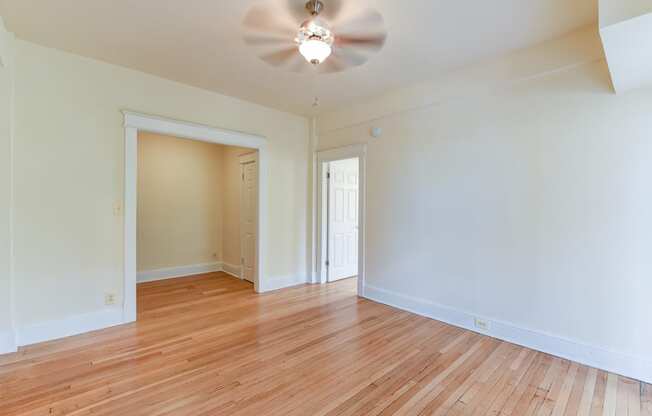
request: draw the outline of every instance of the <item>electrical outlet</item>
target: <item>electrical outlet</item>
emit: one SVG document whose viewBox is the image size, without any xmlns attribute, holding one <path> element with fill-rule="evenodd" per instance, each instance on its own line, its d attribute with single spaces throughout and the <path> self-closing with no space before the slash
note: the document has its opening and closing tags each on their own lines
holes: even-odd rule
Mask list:
<svg viewBox="0 0 652 416">
<path fill-rule="evenodd" d="M 105 294 L 105 305 L 109 306 L 117 304 L 116 303 L 116 295 L 112 293 L 109 293 Z"/>
<path fill-rule="evenodd" d="M 488 331 L 490 326 L 489 322 L 476 317 L 474 323 L 476 328 L 483 331 Z"/>
</svg>

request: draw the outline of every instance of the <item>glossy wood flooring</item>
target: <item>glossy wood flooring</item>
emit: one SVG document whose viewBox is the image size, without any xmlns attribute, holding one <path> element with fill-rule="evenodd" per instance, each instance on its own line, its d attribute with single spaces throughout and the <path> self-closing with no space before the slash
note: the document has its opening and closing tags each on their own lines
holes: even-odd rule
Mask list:
<svg viewBox="0 0 652 416">
<path fill-rule="evenodd" d="M 111 415 L 115 416 L 160 415 L 276 415 L 299 416 L 328 415 L 652 415 L 652 387 L 640 383 L 466 331 L 356 297 L 354 279 L 325 286 L 304 286 L 257 296 L 250 285 L 220 273 L 139 285 L 139 323 L 24 348 L 19 353 L 0 357 L 0 415 Z"/>
</svg>

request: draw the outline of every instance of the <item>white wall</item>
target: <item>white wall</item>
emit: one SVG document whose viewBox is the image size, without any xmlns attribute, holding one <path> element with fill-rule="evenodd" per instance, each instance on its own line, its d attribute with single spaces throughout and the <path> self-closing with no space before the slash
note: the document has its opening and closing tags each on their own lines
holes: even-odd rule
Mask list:
<svg viewBox="0 0 652 416">
<path fill-rule="evenodd" d="M 11 166 L 12 160 L 11 137 L 11 127 L 12 119 L 11 115 L 13 82 L 12 77 L 12 60 L 13 36 L 5 30 L 1 17 L 0 20 L 0 354 L 14 349 L 12 321 L 10 266 L 11 258 L 11 229 L 10 225 L 11 207 Z"/>
<path fill-rule="evenodd" d="M 221 261 L 222 256 L 224 180 L 223 175 L 223 162 L 224 146 L 209 143 L 147 133 L 140 133 L 138 139 L 138 240 L 137 259 L 139 272 L 185 266 L 199 265 Z"/>
<path fill-rule="evenodd" d="M 141 73 L 17 40 L 15 183 L 15 271 L 18 332 L 36 330 L 34 326 L 104 311 L 104 293 L 123 293 L 123 217 L 114 215 L 114 206 L 123 202 L 124 137 L 122 108 L 265 136 L 269 142 L 268 195 L 269 221 L 265 280 L 271 285 L 305 279 L 306 261 L 308 138 L 308 123 L 306 119 Z"/>
<path fill-rule="evenodd" d="M 649 187 L 652 176 L 652 89 L 617 96 L 611 93 L 608 68 L 602 58 L 596 29 L 592 29 L 459 72 L 449 77 L 342 108 L 319 118 L 319 148 L 325 149 L 360 142 L 368 143 L 367 176 L 367 200 L 366 295 L 472 328 L 475 316 L 488 318 L 493 326 L 488 333 L 635 377 L 652 380 L 652 329 L 650 325 L 652 282 L 652 194 Z M 385 135 L 379 139 L 369 138 L 370 126 L 382 126 Z"/>
</svg>

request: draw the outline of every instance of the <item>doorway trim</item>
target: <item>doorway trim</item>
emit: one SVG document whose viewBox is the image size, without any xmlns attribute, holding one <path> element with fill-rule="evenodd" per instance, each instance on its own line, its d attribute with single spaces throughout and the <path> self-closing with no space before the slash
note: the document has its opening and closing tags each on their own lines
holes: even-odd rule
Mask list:
<svg viewBox="0 0 652 416">
<path fill-rule="evenodd" d="M 347 159 L 358 158 L 359 166 L 359 201 L 358 208 L 359 212 L 358 249 L 358 296 L 364 296 L 364 283 L 366 279 L 365 263 L 366 231 L 366 156 L 367 146 L 363 144 L 349 146 L 319 151 L 316 152 L 317 171 L 314 187 L 316 191 L 316 204 L 315 208 L 317 223 L 315 240 L 316 254 L 316 268 L 313 283 L 327 283 L 327 273 L 325 262 L 327 260 L 326 251 L 328 243 L 326 210 L 327 197 L 325 193 L 324 180 L 326 176 L 325 163 Z"/>
<path fill-rule="evenodd" d="M 267 208 L 267 140 L 261 136 L 213 127 L 130 111 L 124 109 L 125 156 L 124 177 L 124 274 L 123 322 L 127 323 L 136 321 L 137 313 L 136 295 L 137 275 L 137 189 L 138 167 L 138 132 L 156 133 L 181 138 L 231 146 L 238 146 L 258 150 L 258 213 L 257 236 L 257 261 L 254 285 L 256 292 L 259 292 L 264 274 L 266 240 Z"/>
</svg>

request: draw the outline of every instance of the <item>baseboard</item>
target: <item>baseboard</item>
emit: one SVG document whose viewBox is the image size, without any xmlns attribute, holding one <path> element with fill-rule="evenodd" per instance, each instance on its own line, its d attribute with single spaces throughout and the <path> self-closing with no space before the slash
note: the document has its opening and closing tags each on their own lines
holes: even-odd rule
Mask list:
<svg viewBox="0 0 652 416">
<path fill-rule="evenodd" d="M 222 270 L 223 272 L 238 278 L 241 278 L 240 273 L 241 275 L 241 266 L 239 265 L 230 264 L 226 262 L 222 263 Z"/>
<path fill-rule="evenodd" d="M 434 303 L 430 301 L 401 294 L 370 285 L 365 285 L 362 296 L 373 301 L 391 306 L 453 325 L 462 328 L 566 359 L 599 369 L 646 382 L 652 384 L 652 362 L 647 359 L 609 350 L 553 335 L 517 326 L 510 323 L 494 320 Z M 484 332 L 475 327 L 475 319 L 481 319 L 489 323 L 489 329 Z"/>
<path fill-rule="evenodd" d="M 12 331 L 0 331 L 0 355 L 3 354 L 13 353 L 17 351 L 17 349 L 14 332 Z"/>
<path fill-rule="evenodd" d="M 212 263 L 207 263 L 167 268 L 156 269 L 138 272 L 137 277 L 137 282 L 139 283 L 163 280 L 172 278 L 181 277 L 214 272 L 218 272 L 223 270 L 223 262 L 214 262 Z"/>
<path fill-rule="evenodd" d="M 282 289 L 295 286 L 306 284 L 307 280 L 305 276 L 299 276 L 291 275 L 289 276 L 278 277 L 272 278 L 264 279 L 259 286 L 259 292 L 263 293 Z"/>
<path fill-rule="evenodd" d="M 57 339 L 112 327 L 124 323 L 122 309 L 106 309 L 100 311 L 78 315 L 59 320 L 52 321 L 25 326 L 17 329 L 15 340 L 12 332 L 0 332 L 0 353 L 10 353 L 16 351 L 16 346 L 23 346 Z M 222 271 L 222 263 L 210 263 L 212 264 L 158 270 L 149 272 L 145 277 L 148 281 L 180 276 L 218 271 Z M 305 277 L 288 276 L 274 279 L 264 285 L 262 292 L 267 292 L 307 283 Z"/>
<path fill-rule="evenodd" d="M 18 329 L 16 340 L 18 346 L 23 346 L 53 340 L 119 325 L 123 323 L 123 313 L 122 309 L 106 309 L 104 310 L 78 315 L 63 319 L 30 325 Z"/>
</svg>

